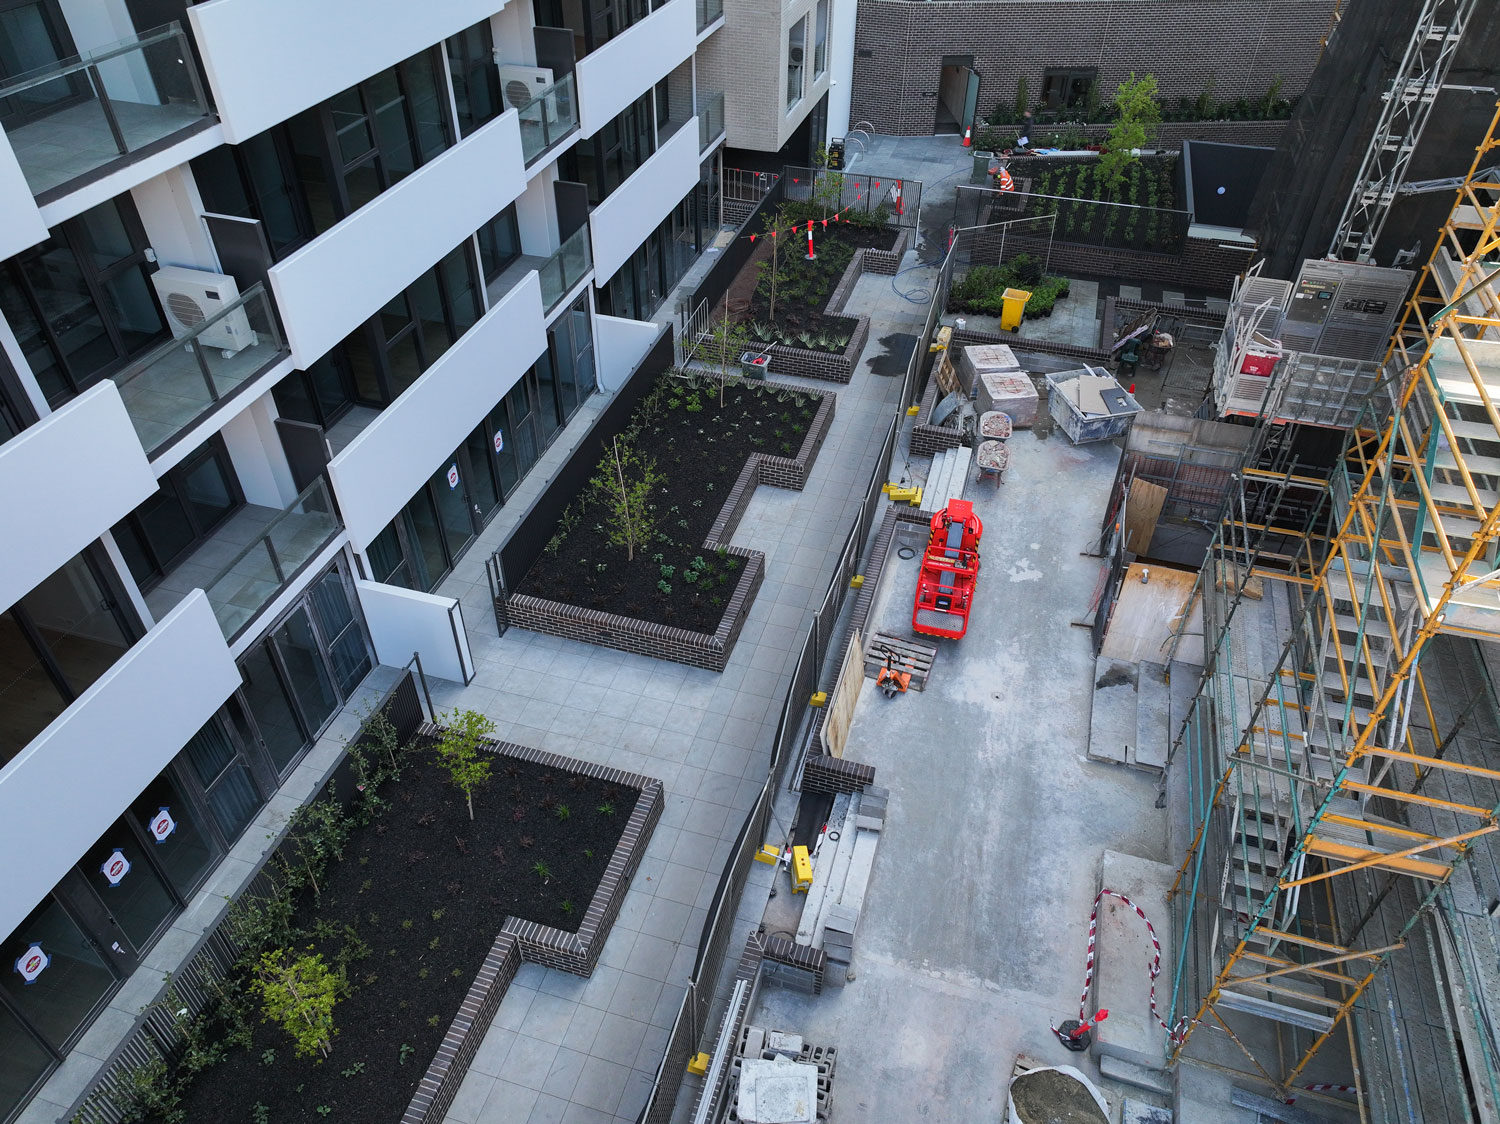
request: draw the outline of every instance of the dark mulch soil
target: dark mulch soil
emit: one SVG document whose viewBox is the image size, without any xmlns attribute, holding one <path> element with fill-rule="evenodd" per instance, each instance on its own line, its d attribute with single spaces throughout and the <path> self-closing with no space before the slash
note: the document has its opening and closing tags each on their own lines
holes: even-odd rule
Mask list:
<svg viewBox="0 0 1500 1124">
<path fill-rule="evenodd" d="M 781 234 L 776 256 L 778 269 L 785 277 L 779 284 L 775 318 L 771 318 L 769 284 L 759 280 L 759 262 L 771 260 L 770 246 L 759 247 L 728 290 L 732 309 L 749 305 L 744 319 L 774 325 L 783 336 L 851 334 L 858 323 L 852 318 L 821 312 L 858 248 L 890 250 L 900 233 L 890 227 L 865 227 L 842 223 L 830 223 L 826 229 L 815 224 L 814 241 L 817 257 L 812 261 L 806 260 L 806 232 L 791 240 Z M 783 340 L 795 346 L 805 346 L 794 340 Z"/>
<path fill-rule="evenodd" d="M 186 1122 L 254 1124 L 256 1104 L 266 1105 L 270 1124 L 328 1121 L 389 1123 L 399 1120 L 507 915 L 576 931 L 638 798 L 636 790 L 509 758 L 498 758 L 490 782 L 475 793 L 475 820 L 470 821 L 464 799 L 436 764 L 414 761 L 380 794 L 390 803 L 381 817 L 351 833 L 342 861 L 330 865 L 323 878 L 321 903 L 309 891 L 298 904 L 295 924 L 329 964 L 354 950 L 347 972 L 354 991 L 335 1007 L 336 1036 L 331 1057 L 320 1064 L 294 1055 L 291 1042 L 277 1025 L 258 1024 L 251 1050 L 233 1049 L 216 1065 L 202 1073 L 183 1098 Z M 551 870 L 545 879 L 532 868 L 539 861 Z M 608 801 L 613 814 L 598 811 Z"/>
<path fill-rule="evenodd" d="M 643 424 L 638 443 L 653 455 L 666 480 L 653 496 L 659 520 L 654 538 L 628 562 L 625 549 L 609 543 L 601 509 L 585 495 L 571 505 L 560 524 L 555 553 L 544 551 L 519 585 L 520 593 L 701 632 L 715 631 L 742 571 L 742 559 L 705 549 L 704 542 L 749 454 L 757 452 L 785 456 L 796 455 L 819 405 L 818 398 L 771 384 L 738 383 L 727 388 L 721 410 L 716 389 L 684 393 L 682 384 L 668 383 L 657 415 Z M 698 574 L 692 582 L 683 577 L 689 570 Z"/>
</svg>

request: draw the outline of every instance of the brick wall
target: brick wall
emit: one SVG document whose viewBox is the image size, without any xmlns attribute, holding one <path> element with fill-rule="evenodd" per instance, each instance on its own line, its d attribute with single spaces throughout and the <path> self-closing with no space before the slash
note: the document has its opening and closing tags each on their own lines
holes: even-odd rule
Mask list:
<svg viewBox="0 0 1500 1124">
<path fill-rule="evenodd" d="M 1211 78 L 1216 101 L 1261 97 L 1275 75 L 1283 78 L 1282 97 L 1301 94 L 1316 62 L 1334 7 L 1333 0 L 941 0 L 858 0 L 851 121 L 868 120 L 880 134 L 923 135 L 932 134 L 943 55 L 971 55 L 982 78 L 977 112 L 983 119 L 999 103 L 1014 104 L 1018 77 L 1027 77 L 1029 100 L 1036 105 L 1042 94 L 1044 69 L 1051 67 L 1097 67 L 1100 89 L 1108 96 L 1131 74 L 1154 74 L 1165 98 L 1197 97 Z"/>
<path fill-rule="evenodd" d="M 802 791 L 829 792 L 862 792 L 868 784 L 874 784 L 876 773 L 874 766 L 825 754 L 809 754 L 804 765 L 802 780 Z"/>
<path fill-rule="evenodd" d="M 742 630 L 750 607 L 764 578 L 765 554 L 731 545 L 728 541 L 743 516 L 755 487 L 762 483 L 801 490 L 832 425 L 836 396 L 798 388 L 795 393 L 820 398 L 819 407 L 795 457 L 750 454 L 704 542 L 705 550 L 721 550 L 743 560 L 743 570 L 714 633 L 704 633 L 521 594 L 511 595 L 503 609 L 512 626 L 722 672 Z"/>
<path fill-rule="evenodd" d="M 1071 277 L 1100 276 L 1124 280 L 1155 282 L 1174 287 L 1196 288 L 1227 296 L 1235 278 L 1249 266 L 1255 255 L 1254 247 L 1222 245 L 1215 240 L 1188 237 L 1181 256 L 1155 254 L 1058 241 L 1052 244 L 1049 272 Z"/>
</svg>

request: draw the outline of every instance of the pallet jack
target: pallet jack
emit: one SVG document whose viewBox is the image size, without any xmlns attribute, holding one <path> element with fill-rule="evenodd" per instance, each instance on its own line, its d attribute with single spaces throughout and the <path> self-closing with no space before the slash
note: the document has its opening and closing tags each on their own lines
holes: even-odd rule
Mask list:
<svg viewBox="0 0 1500 1124">
<path fill-rule="evenodd" d="M 880 644 L 874 649 L 884 655 L 884 666 L 879 669 L 876 680 L 877 686 L 888 699 L 898 694 L 907 692 L 912 678 L 912 671 L 899 669 L 894 666 L 898 653 L 888 645 Z"/>
</svg>

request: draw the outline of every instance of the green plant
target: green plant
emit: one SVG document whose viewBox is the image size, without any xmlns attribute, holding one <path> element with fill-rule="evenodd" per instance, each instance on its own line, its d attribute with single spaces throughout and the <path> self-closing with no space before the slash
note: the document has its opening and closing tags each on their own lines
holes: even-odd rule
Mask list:
<svg viewBox="0 0 1500 1124">
<path fill-rule="evenodd" d="M 465 794 L 470 820 L 474 818 L 472 800 L 473 789 L 489 781 L 492 763 L 489 756 L 479 752 L 480 743 L 496 728 L 491 719 L 473 710 L 460 711 L 456 708 L 446 716 L 442 736 L 436 748 L 439 761 L 448 772 L 451 783 Z"/>
<path fill-rule="evenodd" d="M 413 924 L 412 919 L 405 919 L 401 921 L 400 926 L 403 930 L 410 930 Z"/>
<path fill-rule="evenodd" d="M 675 576 L 676 567 L 673 565 L 661 565 L 660 572 L 664 579 L 670 579 Z"/>
<path fill-rule="evenodd" d="M 431 1027 L 437 1027 L 441 1020 L 439 1015 L 435 1014 L 428 1017 L 427 1024 Z"/>
<path fill-rule="evenodd" d="M 445 909 L 439 908 L 431 911 L 430 915 L 433 922 L 437 922 L 441 920 L 445 914 Z"/>
<path fill-rule="evenodd" d="M 544 861 L 539 860 L 532 865 L 532 872 L 545 881 L 550 879 L 552 875 L 550 868 Z"/>
<path fill-rule="evenodd" d="M 615 814 L 615 808 L 612 802 L 606 801 L 598 806 L 597 810 L 601 815 L 612 816 Z"/>
<path fill-rule="evenodd" d="M 586 859 L 591 859 L 594 857 L 594 852 L 592 848 L 586 848 L 582 851 Z"/>
<path fill-rule="evenodd" d="M 251 1111 L 251 1116 L 253 1124 L 269 1124 L 270 1114 L 268 1106 L 260 1102 L 256 1102 Z"/>
<path fill-rule="evenodd" d="M 574 909 L 573 903 L 569 900 L 565 899 L 559 904 L 559 908 L 564 915 L 571 915 Z"/>
<path fill-rule="evenodd" d="M 649 502 L 652 494 L 665 478 L 656 468 L 654 460 L 631 443 L 616 437 L 612 441 L 610 450 L 599 464 L 588 485 L 590 498 L 605 510 L 609 542 L 626 549 L 627 560 L 633 560 L 635 547 L 649 538 L 655 526 L 655 506 Z"/>
<path fill-rule="evenodd" d="M 403 1043 L 400 1047 L 398 1057 L 398 1064 L 405 1065 L 416 1052 L 415 1048 L 407 1043 Z"/>
<path fill-rule="evenodd" d="M 166 1063 L 157 1058 L 131 1070 L 127 1078 L 127 1095 L 130 1106 L 130 1119 L 159 1118 L 169 1124 L 183 1124 L 186 1120 L 186 1112 L 180 1105 L 181 1094 L 178 1084 L 169 1079 Z"/>
<path fill-rule="evenodd" d="M 276 1051 L 272 1048 L 268 1048 L 262 1051 L 261 1058 L 261 1065 L 268 1066 L 274 1064 L 276 1057 Z"/>
<path fill-rule="evenodd" d="M 565 821 L 569 819 L 570 815 L 570 810 L 566 804 L 559 804 L 554 811 L 554 814 L 558 820 Z"/>
<path fill-rule="evenodd" d="M 321 1116 L 326 1117 L 332 1113 L 332 1108 L 325 1104 L 316 1105 L 315 1111 Z"/>
<path fill-rule="evenodd" d="M 440 943 L 440 937 L 435 936 L 435 937 L 431 939 L 428 946 L 430 950 L 434 950 L 438 948 Z"/>
<path fill-rule="evenodd" d="M 311 953 L 289 960 L 285 948 L 261 953 L 251 986 L 262 1002 L 263 1020 L 278 1023 L 292 1040 L 298 1056 L 320 1054 L 323 1059 L 330 1055 L 333 1036 L 337 1034 L 333 1014 L 341 981 L 338 975 L 326 966 L 320 954 Z"/>
<path fill-rule="evenodd" d="M 365 1068 L 365 1063 L 362 1059 L 354 1062 L 348 1067 L 340 1071 L 342 1077 L 347 1079 L 352 1078 L 364 1072 Z"/>
<path fill-rule="evenodd" d="M 659 580 L 656 584 L 659 591 L 663 594 L 669 596 L 672 591 L 672 586 L 664 580 Z"/>
</svg>

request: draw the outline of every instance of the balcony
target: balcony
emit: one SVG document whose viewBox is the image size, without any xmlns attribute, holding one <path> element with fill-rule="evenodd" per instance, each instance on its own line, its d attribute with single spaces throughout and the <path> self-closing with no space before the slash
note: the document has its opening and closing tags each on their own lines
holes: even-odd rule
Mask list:
<svg viewBox="0 0 1500 1124">
<path fill-rule="evenodd" d="M 25 179 L 39 205 L 44 205 L 150 151 L 162 148 L 175 137 L 210 126 L 213 121 L 184 31 L 175 22 L 148 33 L 17 76 L 0 87 L 0 101 L 26 121 L 5 130 Z"/>
<path fill-rule="evenodd" d="M 725 134 L 725 99 L 722 91 L 698 97 L 699 143 L 700 154 L 705 153 Z"/>
<path fill-rule="evenodd" d="M 723 0 L 696 0 L 696 13 L 697 29 L 700 33 L 704 31 L 711 25 L 722 18 L 724 13 Z"/>
<path fill-rule="evenodd" d="M 591 137 L 682 63 L 693 56 L 696 44 L 693 10 L 687 0 L 668 0 L 649 15 L 577 60 L 575 68 L 579 106 L 580 128 L 584 136 Z"/>
<path fill-rule="evenodd" d="M 549 314 L 565 296 L 575 288 L 593 268 L 589 228 L 586 222 L 566 240 L 538 269 L 543 306 Z"/>
<path fill-rule="evenodd" d="M 264 286 L 256 284 L 220 312 L 198 324 L 189 335 L 168 341 L 113 376 L 128 414 L 148 457 L 155 458 L 198 421 L 288 354 L 276 324 Z"/>
<path fill-rule="evenodd" d="M 570 74 L 557 81 L 518 109 L 524 163 L 528 168 L 542 155 L 578 128 L 578 114 L 573 78 Z"/>
<path fill-rule="evenodd" d="M 232 642 L 339 533 L 340 527 L 326 480 L 321 476 L 282 511 L 250 504 L 238 512 L 146 598 L 151 609 L 184 596 L 192 585 L 202 584 L 225 639 Z M 229 554 L 231 558 L 214 573 L 204 574 L 209 560 Z"/>
</svg>

